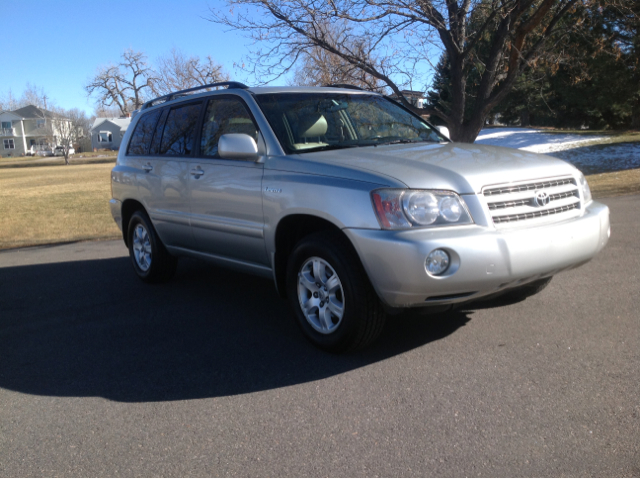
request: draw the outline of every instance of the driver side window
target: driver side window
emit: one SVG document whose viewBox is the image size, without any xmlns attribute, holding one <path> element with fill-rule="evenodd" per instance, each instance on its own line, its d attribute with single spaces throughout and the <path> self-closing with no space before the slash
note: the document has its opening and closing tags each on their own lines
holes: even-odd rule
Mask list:
<svg viewBox="0 0 640 479">
<path fill-rule="evenodd" d="M 225 98 L 211 99 L 208 104 L 204 119 L 201 140 L 201 147 L 200 152 L 202 156 L 220 158 L 218 151 L 218 141 L 223 134 L 234 133 L 240 133 L 249 134 L 257 143 L 258 135 L 258 130 L 256 126 L 243 103 L 239 99 Z"/>
</svg>

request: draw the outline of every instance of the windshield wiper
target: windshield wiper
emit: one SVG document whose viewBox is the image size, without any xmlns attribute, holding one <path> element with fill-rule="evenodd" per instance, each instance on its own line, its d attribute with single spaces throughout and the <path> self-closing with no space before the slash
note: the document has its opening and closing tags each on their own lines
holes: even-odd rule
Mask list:
<svg viewBox="0 0 640 479">
<path fill-rule="evenodd" d="M 383 142 L 374 143 L 374 146 L 382 145 L 403 144 L 409 144 L 423 142 L 428 142 L 431 140 L 423 139 L 394 139 L 396 140 L 392 140 Z"/>
<path fill-rule="evenodd" d="M 309 152 L 322 151 L 341 149 L 350 148 L 356 148 L 364 145 L 350 144 L 331 144 L 327 145 L 324 145 L 306 149 L 294 152 L 300 154 Z"/>
</svg>

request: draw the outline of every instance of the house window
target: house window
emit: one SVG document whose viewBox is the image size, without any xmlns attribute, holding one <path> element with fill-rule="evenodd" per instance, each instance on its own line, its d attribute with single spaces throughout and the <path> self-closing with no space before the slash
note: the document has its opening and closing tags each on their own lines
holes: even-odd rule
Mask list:
<svg viewBox="0 0 640 479">
<path fill-rule="evenodd" d="M 4 139 L 3 141 L 4 145 L 4 149 L 15 149 L 14 139 Z"/>
<path fill-rule="evenodd" d="M 40 129 L 45 127 L 45 119 L 37 119 L 36 122 L 36 126 L 39 130 Z"/>
<path fill-rule="evenodd" d="M 113 139 L 112 137 L 112 133 L 110 132 L 102 131 L 98 133 L 98 142 L 103 143 L 111 143 Z"/>
<path fill-rule="evenodd" d="M 2 126 L 0 127 L 4 130 L 5 129 L 11 129 L 12 127 L 12 123 L 10 122 L 2 122 Z"/>
</svg>

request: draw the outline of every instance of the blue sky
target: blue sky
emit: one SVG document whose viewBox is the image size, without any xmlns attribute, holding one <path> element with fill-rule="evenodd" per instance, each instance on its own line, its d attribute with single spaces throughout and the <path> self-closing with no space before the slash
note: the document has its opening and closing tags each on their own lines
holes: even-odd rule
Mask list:
<svg viewBox="0 0 640 479">
<path fill-rule="evenodd" d="M 174 46 L 189 55 L 205 56 L 210 55 L 237 79 L 242 80 L 242 74 L 233 70 L 233 63 L 249 52 L 250 40 L 232 32 L 225 32 L 223 28 L 202 18 L 208 15 L 209 7 L 224 7 L 224 3 L 214 0 L 183 0 L 179 1 L 155 0 L 111 0 L 106 2 L 71 0 L 2 0 L 3 23 L 2 30 L 6 54 L 0 79 L 0 95 L 4 95 L 10 89 L 14 96 L 20 97 L 27 82 L 40 88 L 61 108 L 80 108 L 92 114 L 94 107 L 93 100 L 87 98 L 83 86 L 99 66 L 111 62 L 115 63 L 126 48 L 145 52 L 153 63 L 156 58 L 168 53 Z"/>
</svg>

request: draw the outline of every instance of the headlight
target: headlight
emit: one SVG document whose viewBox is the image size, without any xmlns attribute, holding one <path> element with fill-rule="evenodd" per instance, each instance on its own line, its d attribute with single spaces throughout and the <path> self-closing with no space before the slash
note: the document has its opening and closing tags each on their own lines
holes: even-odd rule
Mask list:
<svg viewBox="0 0 640 479">
<path fill-rule="evenodd" d="M 472 224 L 473 222 L 462 199 L 455 192 L 437 190 L 379 189 L 371 193 L 373 206 L 382 229 L 406 229 L 414 227 L 422 227 Z"/>
<path fill-rule="evenodd" d="M 585 205 L 592 201 L 592 195 L 587 181 L 584 175 L 580 172 L 579 171 L 578 176 L 579 184 L 582 191 L 583 200 Z"/>
</svg>

